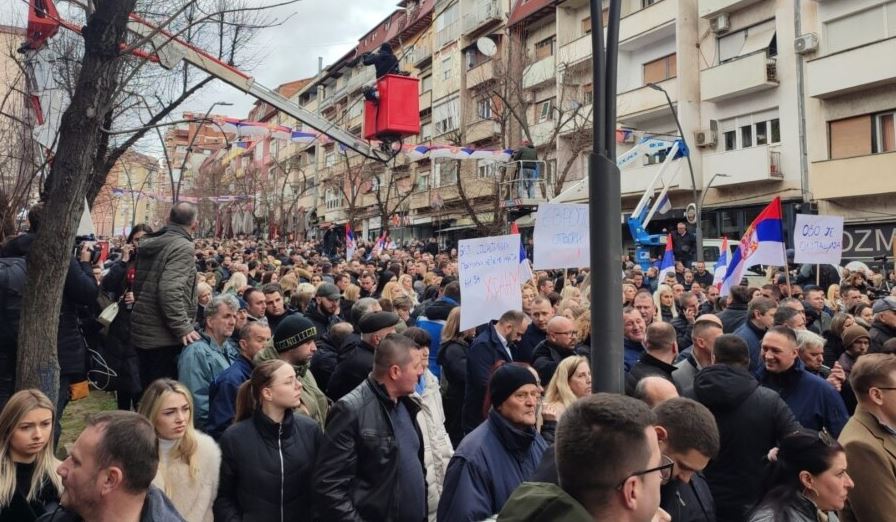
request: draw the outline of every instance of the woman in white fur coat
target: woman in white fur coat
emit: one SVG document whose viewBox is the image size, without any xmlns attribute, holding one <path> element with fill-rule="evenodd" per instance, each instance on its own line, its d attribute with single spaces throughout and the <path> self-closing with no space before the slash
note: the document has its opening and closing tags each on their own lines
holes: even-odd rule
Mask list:
<svg viewBox="0 0 896 522">
<path fill-rule="evenodd" d="M 217 494 L 221 457 L 221 451 L 213 439 L 203 433 L 193 430 L 193 406 L 191 394 L 180 382 L 170 379 L 160 379 L 153 382 L 145 391 L 140 402 L 139 412 L 152 422 L 159 438 L 160 461 L 158 471 L 152 483 L 166 494 L 186 522 L 213 522 L 212 505 Z"/>
</svg>

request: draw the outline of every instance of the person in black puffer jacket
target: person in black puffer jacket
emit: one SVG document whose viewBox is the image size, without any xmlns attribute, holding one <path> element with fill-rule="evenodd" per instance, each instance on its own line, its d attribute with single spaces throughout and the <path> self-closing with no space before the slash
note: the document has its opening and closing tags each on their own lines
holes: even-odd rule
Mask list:
<svg viewBox="0 0 896 522">
<path fill-rule="evenodd" d="M 222 453 L 219 490 L 213 508 L 215 520 L 238 520 L 244 522 L 265 522 L 274 520 L 313 521 L 311 488 L 315 457 L 321 445 L 323 436 L 318 425 L 308 417 L 296 414 L 292 411 L 300 405 L 301 386 L 292 367 L 282 360 L 269 360 L 255 367 L 249 380 L 241 386 L 237 399 L 236 423 L 226 430 L 219 441 Z M 262 391 L 270 392 L 270 399 L 264 397 Z"/>
<path fill-rule="evenodd" d="M 718 456 L 705 468 L 704 474 L 716 503 L 717 520 L 729 522 L 743 522 L 749 509 L 761 499 L 767 454 L 787 435 L 801 429 L 790 409 L 777 393 L 760 385 L 748 370 L 749 354 L 745 341 L 733 335 L 728 334 L 717 337 L 713 350 L 716 364 L 701 370 L 695 377 L 693 391 L 695 399 L 706 406 L 715 417 L 719 431 L 720 449 Z"/>
<path fill-rule="evenodd" d="M 460 307 L 455 307 L 451 312 L 442 331 L 441 342 L 437 360 L 441 370 L 441 380 L 443 407 L 445 415 L 445 425 L 453 446 L 457 447 L 463 437 L 462 420 L 462 408 L 464 400 L 466 380 L 467 350 L 476 330 L 459 331 Z"/>
</svg>

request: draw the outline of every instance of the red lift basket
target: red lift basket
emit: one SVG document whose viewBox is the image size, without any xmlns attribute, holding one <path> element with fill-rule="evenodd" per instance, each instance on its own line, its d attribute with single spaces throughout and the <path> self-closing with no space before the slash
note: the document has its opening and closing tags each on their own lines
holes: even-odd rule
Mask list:
<svg viewBox="0 0 896 522">
<path fill-rule="evenodd" d="M 377 79 L 378 104 L 371 101 L 365 101 L 364 110 L 364 139 L 381 139 L 385 141 L 391 141 L 406 136 L 419 134 L 420 130 L 419 103 L 419 79 L 406 76 L 389 74 Z"/>
<path fill-rule="evenodd" d="M 58 12 L 52 0 L 30 0 L 29 5 L 27 32 L 28 41 L 25 46 L 30 49 L 36 50 L 41 48 L 45 42 L 56 34 L 60 25 Z"/>
</svg>

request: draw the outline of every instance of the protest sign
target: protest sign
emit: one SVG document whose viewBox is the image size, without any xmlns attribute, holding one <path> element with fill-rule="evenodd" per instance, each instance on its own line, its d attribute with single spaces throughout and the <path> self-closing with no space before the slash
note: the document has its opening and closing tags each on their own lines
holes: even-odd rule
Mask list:
<svg viewBox="0 0 896 522">
<path fill-rule="evenodd" d="M 535 220 L 535 227 L 533 236 L 534 250 L 534 266 L 536 270 L 586 267 L 590 265 L 588 204 L 556 204 L 544 203 L 539 205 Z"/>
<path fill-rule="evenodd" d="M 520 287 L 520 235 L 508 235 L 470 239 L 458 241 L 458 258 L 459 278 L 462 302 L 460 324 L 460 329 L 465 330 L 499 318 L 505 312 L 512 309 L 521 310 L 522 306 Z"/>
<path fill-rule="evenodd" d="M 841 260 L 843 247 L 843 217 L 839 216 L 797 214 L 794 235 L 794 262 L 798 263 L 821 264 L 839 264 Z"/>
</svg>

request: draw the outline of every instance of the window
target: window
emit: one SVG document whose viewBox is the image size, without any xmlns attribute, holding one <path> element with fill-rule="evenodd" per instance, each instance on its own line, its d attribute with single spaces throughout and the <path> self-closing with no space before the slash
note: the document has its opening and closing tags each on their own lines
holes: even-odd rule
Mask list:
<svg viewBox="0 0 896 522">
<path fill-rule="evenodd" d="M 643 79 L 645 85 L 649 83 L 657 83 L 675 77 L 677 73 L 677 54 L 672 54 L 644 64 L 643 65 Z"/>
<path fill-rule="evenodd" d="M 420 138 L 420 142 L 430 140 L 432 136 L 432 122 L 429 123 L 421 124 Z"/>
<path fill-rule="evenodd" d="M 471 69 L 475 67 L 482 61 L 475 47 L 470 47 L 464 51 L 466 59 L 466 65 L 467 69 Z"/>
<path fill-rule="evenodd" d="M 553 119 L 553 98 L 537 102 L 537 112 L 536 116 L 537 122 L 541 122 Z"/>
<path fill-rule="evenodd" d="M 432 187 L 437 188 L 445 186 L 455 185 L 457 182 L 457 169 L 458 161 L 454 160 L 448 160 L 444 161 L 437 161 L 433 167 L 432 176 Z"/>
<path fill-rule="evenodd" d="M 428 190 L 429 186 L 429 179 L 430 175 L 429 171 L 425 171 L 417 174 L 416 191 L 420 192 Z"/>
<path fill-rule="evenodd" d="M 877 153 L 882 152 L 889 152 L 896 151 L 896 120 L 896 111 L 876 115 L 875 120 L 875 135 L 874 148 L 873 152 Z"/>
<path fill-rule="evenodd" d="M 582 86 L 582 99 L 584 104 L 589 104 L 593 103 L 593 87 L 591 83 L 589 83 Z"/>
<path fill-rule="evenodd" d="M 554 37 L 549 37 L 535 44 L 535 60 L 537 61 L 548 57 L 554 54 Z"/>
<path fill-rule="evenodd" d="M 492 111 L 491 100 L 488 98 L 484 98 L 477 100 L 477 117 L 481 120 L 486 120 L 491 119 L 492 115 Z"/>
<path fill-rule="evenodd" d="M 478 178 L 494 178 L 497 170 L 497 165 L 495 162 L 480 160 L 477 166 L 477 174 Z"/>
<path fill-rule="evenodd" d="M 645 8 L 650 6 L 662 0 L 642 0 L 642 8 Z"/>
<path fill-rule="evenodd" d="M 767 122 L 761 122 L 756 124 L 755 129 L 756 127 L 756 145 L 764 145 L 768 143 L 768 135 L 767 131 L 768 127 Z"/>
<path fill-rule="evenodd" d="M 590 34 L 592 30 L 591 18 L 587 17 L 581 21 L 582 33 L 585 35 Z"/>
<path fill-rule="evenodd" d="M 775 20 L 773 19 L 738 31 L 732 32 L 718 38 L 718 48 L 719 62 L 721 63 L 761 51 L 766 51 L 772 56 L 776 54 L 776 43 Z"/>
<path fill-rule="evenodd" d="M 872 42 L 896 35 L 895 27 L 893 26 L 892 17 L 896 16 L 896 4 L 890 3 L 850 14 L 840 18 L 826 22 L 824 26 L 824 34 L 827 45 L 827 52 L 831 53 L 860 46 Z M 890 27 L 884 24 L 886 20 L 890 20 Z"/>
<path fill-rule="evenodd" d="M 770 129 L 771 139 L 770 143 L 780 143 L 780 129 L 779 118 L 774 119 L 770 120 L 769 125 Z"/>
<path fill-rule="evenodd" d="M 866 155 L 872 153 L 871 138 L 872 131 L 871 126 L 872 120 L 869 115 L 855 117 L 829 122 L 830 142 L 830 155 L 831 159 L 843 158 L 848 157 Z"/>
<path fill-rule="evenodd" d="M 724 133 L 724 150 L 727 151 L 735 150 L 737 147 L 737 140 L 735 131 L 728 131 Z"/>
<path fill-rule="evenodd" d="M 456 129 L 458 125 L 458 99 L 456 97 L 433 107 L 433 118 L 435 135 L 440 135 Z"/>
<path fill-rule="evenodd" d="M 747 148 L 753 146 L 753 142 L 752 138 L 753 134 L 751 125 L 747 125 L 740 128 L 741 143 L 742 148 Z"/>
<path fill-rule="evenodd" d="M 420 83 L 421 85 L 421 94 L 432 90 L 433 82 L 432 75 L 427 75 L 422 78 Z"/>
<path fill-rule="evenodd" d="M 336 157 L 334 152 L 328 152 L 325 156 L 325 167 L 332 167 L 336 162 Z"/>
<path fill-rule="evenodd" d="M 443 58 L 441 62 L 442 76 L 443 80 L 449 80 L 451 76 L 452 61 L 452 57 L 450 55 Z"/>
<path fill-rule="evenodd" d="M 342 206 L 342 195 L 339 190 L 331 187 L 331 188 L 326 189 L 325 196 L 325 205 L 327 209 L 334 209 L 338 208 Z"/>
</svg>

